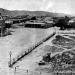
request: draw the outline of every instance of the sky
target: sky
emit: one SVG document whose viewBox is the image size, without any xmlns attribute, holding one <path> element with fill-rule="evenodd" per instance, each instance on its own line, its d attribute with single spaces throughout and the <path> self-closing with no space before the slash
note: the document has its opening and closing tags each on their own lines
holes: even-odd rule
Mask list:
<svg viewBox="0 0 75 75">
<path fill-rule="evenodd" d="M 24 10 L 37 11 L 44 11 L 53 12 L 62 13 L 75 15 L 75 0 L 0 0 L 0 8 L 4 8 L 10 10 Z"/>
</svg>

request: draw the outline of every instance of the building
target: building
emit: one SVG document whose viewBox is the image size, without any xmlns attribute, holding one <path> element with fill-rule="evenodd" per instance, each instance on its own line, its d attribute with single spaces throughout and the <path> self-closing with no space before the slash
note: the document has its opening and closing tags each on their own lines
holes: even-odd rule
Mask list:
<svg viewBox="0 0 75 75">
<path fill-rule="evenodd" d="M 46 25 L 44 24 L 46 23 L 34 22 L 27 21 L 25 24 L 25 27 L 36 28 L 45 28 Z"/>
</svg>

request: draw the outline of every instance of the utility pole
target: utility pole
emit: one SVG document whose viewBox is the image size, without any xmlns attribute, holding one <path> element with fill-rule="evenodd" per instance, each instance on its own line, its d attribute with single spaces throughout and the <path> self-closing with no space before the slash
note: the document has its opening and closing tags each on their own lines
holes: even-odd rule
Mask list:
<svg viewBox="0 0 75 75">
<path fill-rule="evenodd" d="M 11 58 L 12 52 L 10 50 L 9 54 L 10 56 L 10 60 L 9 65 L 11 65 Z"/>
<path fill-rule="evenodd" d="M 28 75 L 28 68 L 27 70 L 27 75 Z"/>
<path fill-rule="evenodd" d="M 17 71 L 17 70 L 19 66 L 15 66 L 14 75 L 16 75 Z"/>
</svg>

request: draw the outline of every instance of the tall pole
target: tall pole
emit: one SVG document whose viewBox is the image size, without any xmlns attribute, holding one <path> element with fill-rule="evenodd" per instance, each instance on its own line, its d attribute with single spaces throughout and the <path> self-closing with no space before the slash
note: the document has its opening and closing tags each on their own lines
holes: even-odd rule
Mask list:
<svg viewBox="0 0 75 75">
<path fill-rule="evenodd" d="M 14 75 L 16 75 L 17 72 L 16 72 L 19 66 L 15 66 Z"/>
<path fill-rule="evenodd" d="M 9 63 L 11 66 L 11 58 L 12 52 L 11 51 L 9 52 L 10 58 L 10 63 Z"/>
</svg>

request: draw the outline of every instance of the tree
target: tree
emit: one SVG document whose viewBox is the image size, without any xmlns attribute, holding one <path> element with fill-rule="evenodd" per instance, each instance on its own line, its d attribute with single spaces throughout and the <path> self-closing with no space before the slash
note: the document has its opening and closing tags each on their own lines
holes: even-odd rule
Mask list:
<svg viewBox="0 0 75 75">
<path fill-rule="evenodd" d="M 2 16 L 0 12 L 0 22 L 1 30 L 0 28 L 1 32 L 1 37 L 2 37 L 5 31 L 5 21 Z"/>
<path fill-rule="evenodd" d="M 65 16 L 64 18 L 60 18 L 55 24 L 55 26 L 60 27 L 61 30 L 69 27 L 68 26 L 69 17 Z"/>
</svg>

